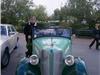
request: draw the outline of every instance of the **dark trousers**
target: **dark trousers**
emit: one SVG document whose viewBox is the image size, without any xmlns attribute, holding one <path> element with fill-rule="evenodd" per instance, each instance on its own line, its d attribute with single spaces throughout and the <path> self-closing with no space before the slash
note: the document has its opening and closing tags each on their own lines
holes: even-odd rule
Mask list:
<svg viewBox="0 0 100 75">
<path fill-rule="evenodd" d="M 28 57 L 32 55 L 32 39 L 28 39 L 28 36 L 25 36 L 26 40 L 26 46 L 28 51 L 26 53 L 26 57 Z"/>
<path fill-rule="evenodd" d="M 99 41 L 100 39 L 96 38 L 95 37 L 89 46 L 91 48 L 96 41 L 96 49 L 99 49 L 99 45 L 100 45 Z"/>
</svg>

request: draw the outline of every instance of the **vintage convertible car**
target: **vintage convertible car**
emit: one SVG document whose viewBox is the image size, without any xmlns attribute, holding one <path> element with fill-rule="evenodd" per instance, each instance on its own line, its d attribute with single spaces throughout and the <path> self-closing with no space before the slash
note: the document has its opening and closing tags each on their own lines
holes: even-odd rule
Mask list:
<svg viewBox="0 0 100 75">
<path fill-rule="evenodd" d="M 17 75 L 87 75 L 85 62 L 79 57 L 75 57 L 72 55 L 71 54 L 71 47 L 72 43 L 70 42 L 72 42 L 71 37 L 71 29 L 67 28 L 69 29 L 59 28 L 50 28 L 46 29 L 34 29 L 33 32 L 33 39 L 32 44 L 33 48 L 32 51 L 33 51 L 31 56 L 29 58 L 25 57 L 21 60 L 17 67 L 16 74 Z"/>
</svg>

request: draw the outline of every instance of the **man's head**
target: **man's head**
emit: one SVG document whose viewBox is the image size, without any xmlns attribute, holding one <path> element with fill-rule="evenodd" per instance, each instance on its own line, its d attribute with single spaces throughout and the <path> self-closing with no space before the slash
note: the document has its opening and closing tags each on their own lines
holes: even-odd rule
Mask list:
<svg viewBox="0 0 100 75">
<path fill-rule="evenodd" d="M 29 22 L 34 23 L 36 22 L 36 18 L 37 17 L 33 16 L 29 19 Z"/>
</svg>

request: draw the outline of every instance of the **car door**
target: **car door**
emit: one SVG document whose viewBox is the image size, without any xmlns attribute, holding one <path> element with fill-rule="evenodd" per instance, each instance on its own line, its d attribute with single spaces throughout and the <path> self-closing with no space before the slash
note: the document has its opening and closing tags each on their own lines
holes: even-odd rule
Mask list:
<svg viewBox="0 0 100 75">
<path fill-rule="evenodd" d="M 14 48 L 15 44 L 14 43 L 15 39 L 14 41 L 14 34 L 16 34 L 12 32 L 12 30 L 11 26 L 8 26 L 8 31 L 9 39 L 8 39 L 10 46 L 10 54 Z"/>
<path fill-rule="evenodd" d="M 5 50 L 6 45 L 7 46 L 5 42 L 6 42 L 8 37 L 7 38 L 7 33 L 6 26 L 0 26 L 0 45 L 1 55 L 2 57 Z M 9 45 L 8 44 L 8 46 L 9 46 Z"/>
<path fill-rule="evenodd" d="M 12 47 L 15 47 L 17 45 L 18 33 L 15 28 L 14 26 L 11 26 L 12 33 L 14 41 L 13 42 L 14 46 Z"/>
<path fill-rule="evenodd" d="M 11 30 L 10 26 L 7 26 L 8 37 L 9 47 L 9 52 L 11 52 L 12 46 L 12 38 L 10 34 Z"/>
</svg>

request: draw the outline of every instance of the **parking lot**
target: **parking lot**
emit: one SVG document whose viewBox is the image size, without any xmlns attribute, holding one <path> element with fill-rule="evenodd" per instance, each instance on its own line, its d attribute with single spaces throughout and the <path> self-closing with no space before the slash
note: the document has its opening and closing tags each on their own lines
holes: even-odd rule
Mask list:
<svg viewBox="0 0 100 75">
<path fill-rule="evenodd" d="M 100 75 L 100 51 L 99 50 L 95 50 L 95 48 L 93 45 L 92 49 L 89 49 L 88 46 L 92 40 L 92 39 L 83 38 L 79 38 L 73 37 L 72 40 L 72 54 L 75 56 L 79 56 L 83 58 L 85 60 L 87 69 L 89 75 Z M 16 68 L 19 61 L 19 60 L 25 56 L 25 51 L 28 49 L 25 48 L 26 42 L 25 44 L 25 39 L 23 34 L 19 34 L 19 43 L 18 41 L 19 45 L 18 43 L 18 48 L 13 51 L 11 55 L 11 58 L 9 64 L 6 68 L 2 69 L 1 74 L 2 75 L 15 75 Z"/>
</svg>

